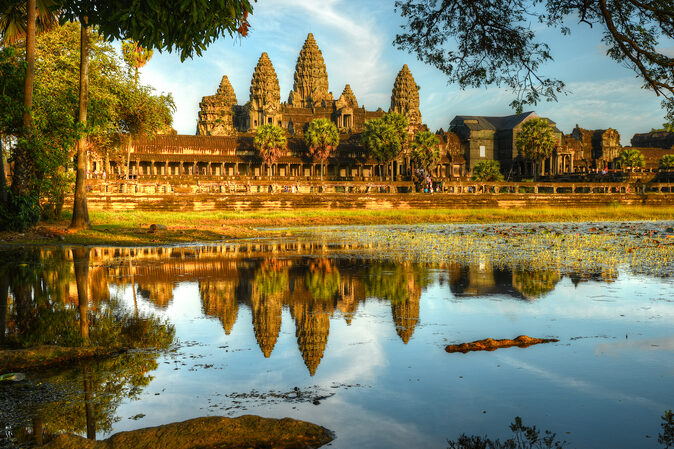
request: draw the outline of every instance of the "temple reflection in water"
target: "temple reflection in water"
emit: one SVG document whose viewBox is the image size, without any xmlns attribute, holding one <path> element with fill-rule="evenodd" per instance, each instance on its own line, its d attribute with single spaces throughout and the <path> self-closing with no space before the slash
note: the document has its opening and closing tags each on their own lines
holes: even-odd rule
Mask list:
<svg viewBox="0 0 674 449">
<path fill-rule="evenodd" d="M 455 298 L 496 295 L 521 300 L 533 301 L 552 291 L 564 275 L 554 270 L 519 269 L 494 265 L 487 261 L 471 266 L 454 263 L 434 265 L 385 261 L 368 259 L 364 254 L 372 254 L 371 248 L 346 245 L 292 242 L 288 243 L 225 244 L 216 246 L 156 248 L 93 248 L 89 256 L 88 287 L 92 310 L 111 299 L 111 292 L 130 288 L 136 310 L 140 301 L 146 301 L 158 310 L 166 309 L 174 300 L 175 287 L 182 283 L 196 281 L 204 315 L 219 319 L 226 336 L 231 334 L 242 307 L 250 309 L 255 337 L 264 358 L 272 355 L 281 331 L 282 311 L 287 308 L 294 322 L 297 344 L 307 369 L 314 376 L 327 346 L 331 317 L 340 316 L 350 325 L 361 303 L 371 299 L 390 302 L 393 323 L 397 334 L 404 344 L 409 343 L 419 322 L 421 292 L 432 283 L 447 284 Z M 51 285 L 49 294 L 60 301 L 78 308 L 78 297 L 73 265 L 73 250 L 43 251 L 38 255 L 44 266 L 55 260 L 62 261 L 42 274 L 45 283 Z M 613 281 L 617 273 L 599 271 L 575 275 L 567 273 L 574 285 L 587 280 Z"/>
</svg>

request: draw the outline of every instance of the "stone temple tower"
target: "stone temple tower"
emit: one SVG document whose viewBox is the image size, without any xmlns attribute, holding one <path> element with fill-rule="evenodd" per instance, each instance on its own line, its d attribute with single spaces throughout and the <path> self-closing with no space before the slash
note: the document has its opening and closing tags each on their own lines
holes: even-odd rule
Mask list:
<svg viewBox="0 0 674 449">
<path fill-rule="evenodd" d="M 267 53 L 263 52 L 254 70 L 250 90 L 250 101 L 248 107 L 248 124 L 247 128 L 254 130 L 259 126 L 266 124 L 272 124 L 277 125 L 281 123 L 280 102 L 280 88 L 278 79 L 271 61 Z"/>
<path fill-rule="evenodd" d="M 389 112 L 394 112 L 404 114 L 407 118 L 411 130 L 421 125 L 421 114 L 419 108 L 419 94 L 417 85 L 406 63 L 398 74 L 395 80 L 391 98 L 391 104 Z"/>
<path fill-rule="evenodd" d="M 300 52 L 296 65 L 293 90 L 289 94 L 288 104 L 294 107 L 302 107 L 306 108 L 319 107 L 330 107 L 333 100 L 333 94 L 329 92 L 327 71 L 322 54 L 316 43 L 313 34 L 309 33 Z"/>
<path fill-rule="evenodd" d="M 215 95 L 203 97 L 200 106 L 197 134 L 202 135 L 227 136 L 232 136 L 236 135 L 236 130 L 233 121 L 233 107 L 237 105 L 237 101 L 235 93 L 227 76 L 223 76 L 218 89 Z"/>
</svg>

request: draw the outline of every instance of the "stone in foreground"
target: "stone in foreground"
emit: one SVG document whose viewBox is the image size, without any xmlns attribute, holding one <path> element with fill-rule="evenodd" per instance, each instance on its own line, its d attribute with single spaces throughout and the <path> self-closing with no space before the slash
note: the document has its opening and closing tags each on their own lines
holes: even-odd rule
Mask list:
<svg viewBox="0 0 674 449">
<path fill-rule="evenodd" d="M 79 436 L 70 434 L 59 435 L 44 447 L 48 449 L 106 449 L 139 448 L 187 449 L 194 448 L 204 449 L 215 448 L 317 448 L 332 441 L 333 437 L 330 431 L 318 425 L 289 418 L 280 419 L 264 418 L 252 415 L 247 415 L 236 418 L 216 417 L 207 417 L 197 418 L 182 422 L 118 433 L 103 441 L 89 440 Z"/>
<path fill-rule="evenodd" d="M 475 351 L 492 351 L 501 348 L 513 347 L 514 346 L 525 348 L 533 345 L 560 341 L 557 339 L 550 339 L 532 338 L 525 335 L 519 335 L 515 340 L 507 339 L 495 340 L 490 338 L 462 344 L 446 346 L 445 350 L 449 353 L 459 352 L 464 353 Z"/>
</svg>

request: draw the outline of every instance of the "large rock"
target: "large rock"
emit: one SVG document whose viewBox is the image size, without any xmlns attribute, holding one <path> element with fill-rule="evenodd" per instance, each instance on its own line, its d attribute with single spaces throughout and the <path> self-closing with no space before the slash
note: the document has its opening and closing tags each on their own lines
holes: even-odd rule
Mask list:
<svg viewBox="0 0 674 449">
<path fill-rule="evenodd" d="M 47 449 L 120 449 L 135 448 L 142 449 L 149 448 L 176 449 L 243 448 L 316 448 L 328 443 L 333 439 L 331 432 L 321 426 L 289 418 L 279 419 L 265 418 L 249 415 L 236 418 L 214 417 L 203 417 L 182 422 L 118 433 L 105 440 L 95 441 L 71 434 L 60 435 L 44 446 Z"/>
</svg>

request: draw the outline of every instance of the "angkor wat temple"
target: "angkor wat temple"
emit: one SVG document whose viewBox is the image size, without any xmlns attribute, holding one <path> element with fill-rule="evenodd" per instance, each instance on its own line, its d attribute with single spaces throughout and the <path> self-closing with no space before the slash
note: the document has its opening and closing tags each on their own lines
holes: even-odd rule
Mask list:
<svg viewBox="0 0 674 449">
<path fill-rule="evenodd" d="M 329 89 L 327 67 L 313 35 L 309 33 L 297 59 L 293 87 L 286 100 L 282 102 L 278 77 L 268 53 L 262 53 L 252 75 L 249 100 L 241 105 L 227 76 L 223 77 L 215 94 L 203 97 L 198 115 L 197 136 L 161 135 L 154 138 L 135 140 L 126 160 L 106 162 L 92 158 L 91 173 L 108 162 L 113 173 L 123 177 L 185 186 L 196 181 L 241 182 L 272 179 L 306 185 L 319 178 L 319 161 L 312 159 L 304 142 L 303 133 L 312 119 L 327 118 L 336 124 L 340 134 L 340 143 L 326 163 L 326 181 L 370 182 L 393 178 L 410 185 L 414 168 L 406 151 L 388 167 L 381 166 L 361 143 L 360 134 L 368 120 L 381 117 L 386 113 L 382 108 L 372 111 L 361 106 L 348 83 L 337 99 Z M 480 160 L 498 160 L 507 179 L 517 179 L 533 175 L 533 165 L 519 156 L 515 144 L 516 135 L 526 121 L 538 117 L 534 111 L 521 114 L 497 117 L 459 115 L 450 121 L 448 131 L 436 131 L 441 158 L 431 174 L 436 181 L 457 181 L 468 176 Z M 540 165 L 540 175 L 553 177 L 586 173 L 614 166 L 614 162 L 621 150 L 620 136 L 615 129 L 587 130 L 578 126 L 568 135 L 564 135 L 551 119 L 546 119 L 554 129 L 558 145 L 553 154 Z M 410 136 L 419 129 L 427 130 L 420 113 L 419 88 L 406 64 L 394 79 L 389 110 L 407 116 Z M 266 167 L 252 143 L 256 129 L 263 124 L 273 124 L 285 129 L 288 137 L 288 147 L 272 167 Z M 647 164 L 657 164 L 656 156 L 667 150 L 655 150 L 653 159 L 645 149 Z"/>
</svg>

